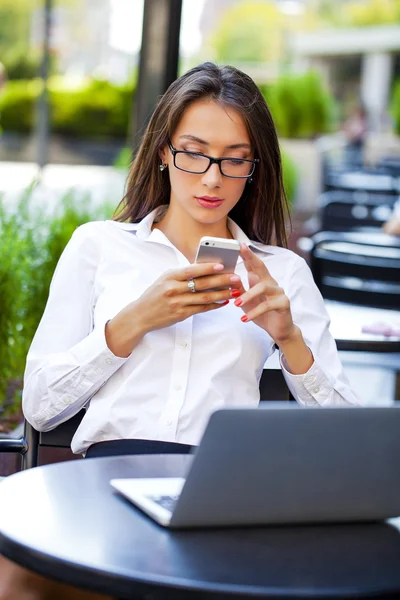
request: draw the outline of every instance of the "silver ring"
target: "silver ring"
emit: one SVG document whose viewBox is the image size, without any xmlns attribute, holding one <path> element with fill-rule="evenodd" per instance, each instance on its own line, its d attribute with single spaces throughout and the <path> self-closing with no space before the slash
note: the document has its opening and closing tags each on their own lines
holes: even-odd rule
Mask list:
<svg viewBox="0 0 400 600">
<path fill-rule="evenodd" d="M 187 284 L 190 291 L 194 293 L 196 292 L 195 282 L 194 281 L 192 277 L 188 282 L 188 284 Z"/>
</svg>

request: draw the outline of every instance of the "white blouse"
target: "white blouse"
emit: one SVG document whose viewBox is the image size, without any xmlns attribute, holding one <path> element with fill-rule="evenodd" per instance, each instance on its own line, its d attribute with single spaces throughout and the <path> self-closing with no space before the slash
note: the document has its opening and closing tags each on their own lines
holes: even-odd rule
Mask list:
<svg viewBox="0 0 400 600">
<path fill-rule="evenodd" d="M 77 453 L 84 452 L 90 445 L 99 441 L 126 438 L 140 438 L 198 444 L 211 413 L 222 406 L 256 406 L 259 401 L 259 381 L 265 363 L 274 351 L 274 342 L 266 332 L 253 323 L 240 322 L 241 310 L 231 303 L 217 310 L 193 316 L 180 323 L 146 334 L 128 358 L 116 357 L 107 346 L 104 332 L 106 322 L 142 293 L 167 270 L 187 266 L 189 262 L 153 224 L 161 212 L 158 208 L 137 224 L 126 224 L 109 221 L 90 222 L 77 228 L 62 255 L 54 273 L 47 304 L 27 357 L 23 396 L 23 411 L 28 421 L 39 431 L 49 431 L 86 406 L 86 413 L 72 441 L 72 450 Z M 342 369 L 333 338 L 329 332 L 329 316 L 305 260 L 289 250 L 252 242 L 234 222 L 230 220 L 229 228 L 235 238 L 248 244 L 262 259 L 290 300 L 293 317 L 316 361 L 305 375 L 293 375 L 288 371 L 281 356 L 281 366 L 288 386 L 298 403 L 312 405 L 359 404 Z M 246 287 L 248 275 L 240 258 L 236 270 Z"/>
</svg>

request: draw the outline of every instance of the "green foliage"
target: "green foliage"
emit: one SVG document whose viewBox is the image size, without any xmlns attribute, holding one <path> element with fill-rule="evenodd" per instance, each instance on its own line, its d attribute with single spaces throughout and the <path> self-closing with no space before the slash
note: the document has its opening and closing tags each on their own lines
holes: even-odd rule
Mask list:
<svg viewBox="0 0 400 600">
<path fill-rule="evenodd" d="M 55 78 L 50 81 L 49 92 L 51 108 L 51 128 L 52 132 L 82 139 L 112 137 L 126 137 L 130 117 L 132 100 L 135 96 L 135 84 L 124 86 L 115 86 L 108 82 L 92 80 L 85 85 L 78 88 L 69 88 L 59 84 Z M 315 72 L 311 71 L 303 75 L 285 75 L 271 85 L 259 86 L 268 102 L 280 135 L 286 137 L 311 137 L 331 130 L 333 124 L 335 105 L 332 97 L 323 87 L 321 77 Z M 1 126 L 5 131 L 28 132 L 32 130 L 35 116 L 35 106 L 41 90 L 40 80 L 23 81 L 9 81 L 0 99 Z M 125 151 L 118 159 L 126 167 L 130 161 L 129 151 Z"/>
<path fill-rule="evenodd" d="M 331 131 L 333 127 L 335 111 L 335 103 L 333 98 L 323 86 L 321 76 L 316 72 L 310 71 L 304 74 L 288 74 L 281 77 L 273 84 L 267 87 L 259 86 L 267 101 L 280 136 L 294 138 L 311 138 L 319 134 Z"/>
<path fill-rule="evenodd" d="M 294 162 L 287 152 L 286 152 L 281 149 L 282 170 L 283 174 L 283 181 L 285 190 L 289 205 L 292 207 L 295 199 L 297 189 L 298 179 L 298 174 L 296 166 Z"/>
<path fill-rule="evenodd" d="M 57 133 L 77 138 L 103 138 L 108 136 L 124 138 L 127 133 L 134 91 L 130 85 L 124 86 L 117 86 L 105 81 L 91 80 L 78 88 L 69 88 L 59 84 L 59 79 L 52 78 L 49 82 L 49 91 L 51 122 L 50 126 L 53 133 Z M 39 79 L 28 81 L 11 81 L 6 84 L 4 92 L 0 97 L 0 110 L 2 127 L 4 131 L 29 132 L 33 129 L 35 117 L 35 106 L 41 91 L 41 83 Z"/>
<path fill-rule="evenodd" d="M 394 83 L 392 94 L 390 106 L 390 112 L 393 119 L 394 125 L 394 130 L 398 136 L 400 133 L 400 78 Z"/>
<path fill-rule="evenodd" d="M 354 1 L 346 2 L 342 12 L 342 22 L 345 26 L 362 27 L 367 27 L 381 25 L 400 24 L 400 0 L 367 0 L 363 2 Z"/>
<path fill-rule="evenodd" d="M 83 137 L 94 138 L 110 136 L 119 137 L 125 137 L 128 129 L 133 90 L 128 87 L 114 85 L 106 81 L 91 80 L 87 85 L 76 89 L 50 90 L 52 122 L 51 127 L 54 132 L 76 137 Z"/>
<path fill-rule="evenodd" d="M 26 47 L 20 44 L 19 46 L 13 46 L 11 49 L 1 56 L 1 61 L 4 66 L 8 80 L 34 79 L 39 76 L 40 71 L 41 59 L 40 53 L 36 52 L 28 51 Z"/>
<path fill-rule="evenodd" d="M 213 33 L 210 42 L 215 51 L 217 61 L 233 63 L 240 62 L 263 62 L 276 58 L 281 54 L 283 41 L 282 32 L 283 16 L 273 2 L 248 1 L 239 3 L 223 12 L 223 16 Z"/>
<path fill-rule="evenodd" d="M 80 225 L 90 220 L 110 218 L 114 208 L 107 204 L 95 210 L 91 205 L 89 197 L 67 194 L 61 199 L 56 212 L 50 215 L 38 209 L 32 209 L 30 205 L 31 188 L 22 197 L 13 211 L 6 207 L 0 197 L 0 254 L 2 258 L 0 265 L 0 400 L 3 404 L 3 408 L 9 412 L 19 404 L 19 396 L 27 351 L 40 320 L 47 300 L 50 282 L 60 256 L 75 229 Z M 13 397 L 8 397 L 6 391 L 13 387 Z"/>
<path fill-rule="evenodd" d="M 24 349 L 21 317 L 23 310 L 23 304 L 24 292 L 23 288 L 24 276 L 27 270 L 27 260 L 30 253 L 32 237 L 30 227 L 21 228 L 25 214 L 24 205 L 24 198 L 22 198 L 17 213 L 10 213 L 6 210 L 2 198 L 0 198 L 0 335 L 0 399 L 4 397 L 9 381 L 13 378 L 22 376 L 22 365 Z"/>
<path fill-rule="evenodd" d="M 0 110 L 1 122 L 3 130 L 13 131 L 19 133 L 32 131 L 35 115 L 35 104 L 39 96 L 41 88 L 40 81 L 36 80 L 28 81 L 22 80 L 18 81 L 8 82 L 0 98 Z"/>
<path fill-rule="evenodd" d="M 133 156 L 132 149 L 128 147 L 123 147 L 114 161 L 113 166 L 119 169 L 121 169 L 125 170 L 129 168 L 132 162 Z"/>
<path fill-rule="evenodd" d="M 3 62 L 3 57 L 12 47 L 16 45 L 16 40 L 21 44 L 25 44 L 25 50 L 28 50 L 27 46 L 30 35 L 31 20 L 34 8 L 37 4 L 36 0 L 1 0 L 0 5 L 0 61 Z"/>
</svg>

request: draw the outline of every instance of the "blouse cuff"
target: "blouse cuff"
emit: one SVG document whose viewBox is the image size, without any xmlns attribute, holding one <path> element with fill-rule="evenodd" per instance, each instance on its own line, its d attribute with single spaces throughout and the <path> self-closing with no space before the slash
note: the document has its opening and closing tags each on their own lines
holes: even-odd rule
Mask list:
<svg viewBox="0 0 400 600">
<path fill-rule="evenodd" d="M 85 338 L 70 351 L 77 364 L 81 365 L 82 374 L 87 379 L 94 383 L 101 378 L 106 380 L 118 370 L 128 359 L 115 356 L 112 351 L 108 348 L 105 336 L 105 324 L 104 326 L 96 328 Z"/>
<path fill-rule="evenodd" d="M 315 358 L 313 363 L 306 373 L 297 375 L 290 373 L 284 354 L 280 353 L 280 364 L 286 380 L 290 385 L 293 394 L 299 403 L 305 405 L 323 405 L 333 390 L 333 385 L 329 378 L 320 366 Z"/>
</svg>

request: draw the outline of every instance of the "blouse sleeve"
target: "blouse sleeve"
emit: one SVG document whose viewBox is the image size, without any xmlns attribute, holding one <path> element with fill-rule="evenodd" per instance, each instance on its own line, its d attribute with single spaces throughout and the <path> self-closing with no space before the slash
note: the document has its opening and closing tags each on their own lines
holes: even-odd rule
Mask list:
<svg viewBox="0 0 400 600">
<path fill-rule="evenodd" d="M 100 257 L 101 222 L 93 222 L 81 226 L 74 232 L 61 257 L 54 273 L 45 310 L 28 353 L 25 372 L 22 405 L 25 418 L 39 431 L 49 431 L 78 412 L 127 359 L 116 357 L 106 345 L 104 326 L 93 328 L 94 283 L 97 267 Z"/>
<path fill-rule="evenodd" d="M 314 359 L 314 363 L 306 374 L 296 375 L 289 372 L 284 356 L 280 353 L 280 360 L 283 373 L 288 386 L 293 395 L 300 404 L 307 405 L 356 405 L 361 403 L 354 393 L 344 372 L 338 353 L 335 341 L 329 331 L 330 319 L 322 297 L 313 279 L 312 273 L 307 264 L 302 258 L 296 257 L 295 267 L 289 279 L 286 291 L 290 301 L 293 321 L 300 329 L 306 343 L 312 352 Z"/>
</svg>

